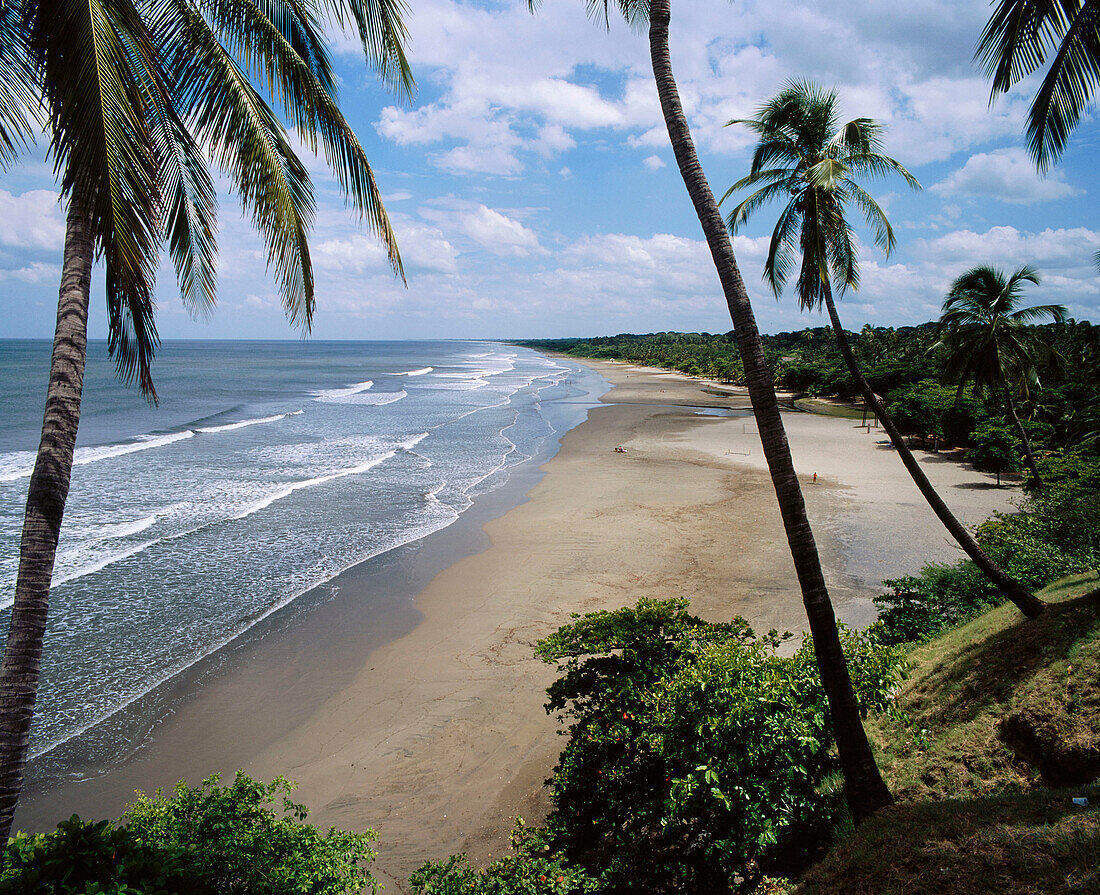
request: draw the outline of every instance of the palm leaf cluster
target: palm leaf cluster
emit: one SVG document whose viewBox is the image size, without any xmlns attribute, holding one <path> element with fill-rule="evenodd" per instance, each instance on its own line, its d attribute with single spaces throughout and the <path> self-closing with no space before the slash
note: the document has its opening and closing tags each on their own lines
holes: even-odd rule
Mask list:
<svg viewBox="0 0 1100 895">
<path fill-rule="evenodd" d="M 1029 151 L 1041 170 L 1047 169 L 1063 152 L 1070 133 L 1080 120 L 1100 80 L 1100 0 L 1000 0 L 980 38 L 976 53 L 992 82 L 993 95 L 1006 92 L 1015 84 L 1050 62 L 1028 113 L 1027 130 Z"/>
<path fill-rule="evenodd" d="M 972 382 L 978 390 L 1002 391 L 1006 385 L 1023 397 L 1037 381 L 1037 367 L 1040 362 L 1057 360 L 1048 345 L 1030 325 L 1052 319 L 1059 323 L 1065 322 L 1066 308 L 1056 304 L 1021 306 L 1024 283 L 1040 284 L 1039 275 L 1032 266 L 1025 265 L 1006 277 L 1002 271 L 989 266 L 971 268 L 954 281 L 945 299 L 940 324 L 945 333 L 937 346 L 944 348 L 944 374 L 951 381 L 958 381 L 960 394 L 965 385 Z"/>
<path fill-rule="evenodd" d="M 899 163 L 881 153 L 881 126 L 868 118 L 857 118 L 841 126 L 837 117 L 837 93 L 810 83 L 792 82 L 759 109 L 755 117 L 727 122 L 747 126 L 759 136 L 748 175 L 732 185 L 721 201 L 746 188 L 756 189 L 729 213 L 727 225 L 735 233 L 757 209 L 776 199 L 787 200 L 773 232 L 763 274 L 777 297 L 793 271 L 799 253 L 802 258 L 795 290 L 804 309 L 820 307 L 831 278 L 844 288 L 859 288 L 859 274 L 856 238 L 844 212 L 849 203 L 860 209 L 876 243 L 889 254 L 895 242 L 891 226 L 878 203 L 856 181 L 856 177 L 878 177 L 897 172 L 914 188 L 920 188 L 915 178 Z"/>
<path fill-rule="evenodd" d="M 196 314 L 208 312 L 215 302 L 216 196 L 207 158 L 226 173 L 265 243 L 268 266 L 274 270 L 288 317 L 309 330 L 314 306 L 314 280 L 307 242 L 314 211 L 313 187 L 279 112 L 311 151 L 322 149 L 350 204 L 386 246 L 395 273 L 403 271 L 395 240 L 366 154 L 337 105 L 336 79 L 323 41 L 322 22 L 327 16 L 358 31 L 368 58 L 383 81 L 407 93 L 414 87 L 403 51 L 403 0 L 54 0 L 50 3 L 9 0 L 0 9 L 0 61 L 6 76 L 0 87 L 0 161 L 7 164 L 44 129 L 63 196 L 89 229 L 105 266 L 111 352 L 121 376 L 155 398 L 149 365 L 158 342 L 154 318 L 155 273 L 161 251 L 167 246 L 185 305 Z"/>
</svg>

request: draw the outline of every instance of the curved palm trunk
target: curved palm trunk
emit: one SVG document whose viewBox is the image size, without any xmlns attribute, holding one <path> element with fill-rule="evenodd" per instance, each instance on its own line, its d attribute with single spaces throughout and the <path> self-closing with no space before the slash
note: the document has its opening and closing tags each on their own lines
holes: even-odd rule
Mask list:
<svg viewBox="0 0 1100 895">
<path fill-rule="evenodd" d="M 694 149 L 673 76 L 668 48 L 669 0 L 652 0 L 649 7 L 651 61 L 664 116 L 679 168 L 705 234 L 722 286 L 735 330 L 749 392 L 802 593 L 843 768 L 848 802 L 857 823 L 893 801 L 870 751 L 839 637 L 837 626 L 794 466 L 751 305 L 735 260 L 729 236 Z"/>
<path fill-rule="evenodd" d="M 829 284 L 824 283 L 824 300 L 840 350 L 851 374 L 865 400 L 882 423 L 908 472 L 936 515 L 965 552 L 1005 598 L 1011 601 L 1029 618 L 1035 618 L 1042 613 L 1046 605 L 1003 571 L 981 548 L 970 533 L 951 512 L 930 482 L 913 455 L 904 438 L 863 376 L 856 362 L 836 309 Z"/>
<path fill-rule="evenodd" d="M 1029 440 L 1016 411 L 1009 387 L 1006 382 L 1003 386 L 1003 396 L 1006 408 L 1020 438 L 1025 454 L 1026 462 L 1033 478 L 1035 489 L 1041 491 L 1044 487 Z"/>
<path fill-rule="evenodd" d="M 8 638 L 0 673 L 0 843 L 7 843 L 23 780 L 31 723 L 38 689 L 42 648 L 54 560 L 68 491 L 79 418 L 86 355 L 88 307 L 94 248 L 89 223 L 82 204 L 74 196 L 68 215 L 63 267 L 49 381 L 40 445 L 30 482 L 22 535 L 17 582 Z"/>
</svg>

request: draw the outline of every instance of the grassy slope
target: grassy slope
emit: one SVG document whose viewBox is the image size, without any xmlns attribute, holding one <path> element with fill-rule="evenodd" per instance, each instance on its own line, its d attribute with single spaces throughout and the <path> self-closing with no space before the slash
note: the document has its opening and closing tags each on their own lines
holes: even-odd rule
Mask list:
<svg viewBox="0 0 1100 895">
<path fill-rule="evenodd" d="M 1100 893 L 1100 786 L 1084 784 L 1100 777 L 1100 598 L 1096 573 L 1063 580 L 1043 593 L 1051 608 L 1039 621 L 1026 622 L 1012 606 L 1000 607 L 914 650 L 912 676 L 898 696 L 895 711 L 868 724 L 880 753 L 880 763 L 900 803 L 876 816 L 811 870 L 796 891 L 805 895 L 855 895 L 859 893 L 1036 893 Z M 1074 796 L 1089 798 L 1089 807 L 1073 805 Z"/>
</svg>

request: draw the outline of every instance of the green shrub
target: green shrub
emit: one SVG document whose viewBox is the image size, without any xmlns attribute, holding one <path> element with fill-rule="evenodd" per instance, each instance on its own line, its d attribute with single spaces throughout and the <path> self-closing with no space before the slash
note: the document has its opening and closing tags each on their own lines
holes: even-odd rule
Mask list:
<svg viewBox="0 0 1100 895">
<path fill-rule="evenodd" d="M 195 788 L 179 783 L 172 798 L 157 792 L 153 798 L 142 795 L 124 814 L 128 834 L 142 841 L 185 854 L 188 871 L 220 895 L 340 895 L 378 889 L 366 867 L 375 857 L 370 845 L 375 833 L 354 833 L 331 829 L 324 833 L 306 822 L 307 810 L 289 799 L 294 784 L 279 776 L 268 785 L 252 779 L 239 770 L 232 784 L 222 787 L 216 774 Z"/>
<path fill-rule="evenodd" d="M 1047 480 L 1047 488 L 1030 494 L 1016 514 L 997 513 L 975 529 L 975 539 L 994 561 L 1024 586 L 1035 591 L 1064 576 L 1100 568 L 1100 460 L 1071 455 L 1041 459 L 1039 469 Z M 925 567 L 919 575 L 884 581 L 891 591 L 874 600 L 889 643 L 924 640 L 946 627 L 965 621 L 977 612 L 1002 602 L 1000 595 L 969 560 L 950 565 L 933 564 Z"/>
<path fill-rule="evenodd" d="M 545 661 L 558 661 L 563 675 L 550 689 L 547 709 L 570 721 L 569 738 L 551 782 L 554 808 L 547 825 L 555 847 L 600 879 L 601 891 L 718 892 L 753 887 L 762 872 L 787 872 L 800 866 L 828 841 L 844 810 L 838 790 L 827 782 L 837 773 L 826 703 L 810 641 L 786 658 L 775 652 L 782 639 L 773 632 L 757 639 L 743 621 L 711 625 L 686 613 L 686 601 L 641 601 L 636 607 L 587 615 L 538 644 L 538 653 Z M 884 705 L 887 694 L 900 675 L 900 652 L 877 644 L 874 634 L 844 634 L 845 651 L 864 708 Z"/>
<path fill-rule="evenodd" d="M 1001 601 L 999 596 L 972 562 L 965 560 L 953 565 L 933 564 L 925 566 L 920 575 L 887 580 L 883 582 L 891 591 L 873 599 L 884 631 L 883 641 L 892 644 L 923 641 L 947 627 L 961 623 Z"/>
<path fill-rule="evenodd" d="M 980 426 L 971 435 L 971 445 L 965 457 L 979 470 L 994 473 L 998 476 L 998 484 L 1003 473 L 1017 470 L 1020 466 L 1020 447 L 1014 435 L 1005 427 L 991 423 Z"/>
<path fill-rule="evenodd" d="M 595 881 L 577 869 L 569 866 L 561 855 L 551 851 L 544 831 L 524 825 L 522 819 L 517 822 L 512 838 L 513 855 L 506 855 L 482 871 L 472 867 L 465 855 L 457 855 L 440 862 L 426 862 L 411 876 L 410 883 L 416 895 L 575 895 L 596 890 Z"/>
<path fill-rule="evenodd" d="M 194 875 L 187 850 L 144 842 L 127 829 L 115 827 L 110 821 L 82 822 L 75 814 L 51 832 L 29 835 L 20 832 L 6 845 L 0 877 L 0 894 L 5 895 L 168 895 L 201 895 L 216 892 Z"/>
</svg>

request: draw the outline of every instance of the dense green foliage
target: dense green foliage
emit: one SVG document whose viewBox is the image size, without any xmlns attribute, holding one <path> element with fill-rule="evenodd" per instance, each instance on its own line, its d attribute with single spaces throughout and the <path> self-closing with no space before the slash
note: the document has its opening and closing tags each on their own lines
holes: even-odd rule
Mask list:
<svg viewBox="0 0 1100 895">
<path fill-rule="evenodd" d="M 191 871 L 188 851 L 145 842 L 125 828 L 118 828 L 109 821 L 83 822 L 75 815 L 50 833 L 29 835 L 18 833 L 6 846 L 0 879 L 0 892 L 4 895 L 158 895 L 162 893 L 203 895 L 215 892 Z"/>
<path fill-rule="evenodd" d="M 985 423 L 970 433 L 970 445 L 966 457 L 978 470 L 997 474 L 999 486 L 1001 474 L 1018 470 L 1020 466 L 1018 441 L 1006 427 L 992 423 Z"/>
<path fill-rule="evenodd" d="M 289 798 L 294 785 L 280 776 L 267 785 L 238 772 L 232 784 L 223 787 L 215 775 L 194 788 L 180 782 L 173 796 L 140 797 L 127 810 L 118 827 L 109 822 L 83 823 L 75 816 L 50 833 L 15 837 L 7 847 L 0 882 L 0 893 L 148 895 L 174 893 L 186 895 L 345 895 L 378 888 L 366 867 L 375 857 L 370 845 L 375 833 L 324 832 L 305 822 L 307 811 Z"/>
<path fill-rule="evenodd" d="M 545 830 L 527 826 L 520 820 L 513 831 L 512 840 L 513 854 L 504 856 L 482 871 L 472 867 L 465 855 L 456 855 L 439 862 L 428 861 L 412 875 L 410 882 L 416 895 L 565 895 L 595 891 L 596 881 L 568 863 L 560 853 L 552 851 Z"/>
<path fill-rule="evenodd" d="M 709 624 L 687 613 L 685 600 L 641 601 L 638 606 L 584 616 L 539 643 L 537 652 L 546 661 L 558 662 L 561 676 L 549 690 L 547 709 L 569 724 L 568 740 L 551 783 L 554 808 L 547 822 L 553 844 L 600 879 L 601 891 L 718 892 L 755 884 L 761 872 L 785 873 L 799 867 L 829 841 L 844 812 L 825 697 L 809 639 L 789 657 L 776 652 L 782 640 L 773 632 L 757 638 L 741 619 L 731 624 Z M 900 654 L 877 643 L 873 634 L 844 633 L 844 646 L 863 710 L 882 705 L 900 673 Z"/>
<path fill-rule="evenodd" d="M 848 334 L 856 357 L 873 391 L 886 398 L 887 407 L 908 435 L 939 440 L 951 446 L 968 446 L 971 432 L 985 422 L 1006 425 L 1001 395 L 974 396 L 968 388 L 956 397 L 958 383 L 946 375 L 944 349 L 935 347 L 940 333 L 936 323 L 894 328 L 864 326 L 861 332 Z M 1051 350 L 1043 355 L 1064 361 L 1037 364 L 1037 382 L 1016 407 L 1037 453 L 1053 450 L 1100 450 L 1100 328 L 1085 321 L 1070 321 L 1026 328 L 1033 337 Z M 677 370 L 684 373 L 740 383 L 744 381 L 734 333 L 664 333 L 624 335 L 583 339 L 528 340 L 521 344 L 580 357 L 614 359 Z M 797 393 L 853 399 L 857 392 L 829 329 L 822 327 L 762 337 L 775 386 Z"/>
<path fill-rule="evenodd" d="M 1017 514 L 997 514 L 974 530 L 978 542 L 1006 571 L 1030 589 L 1038 589 L 1065 575 L 1100 569 L 1100 457 L 1075 453 L 1054 455 L 1039 462 L 1047 487 L 1026 497 Z M 875 600 L 889 642 L 920 641 L 1001 601 L 995 590 L 968 560 L 952 565 L 930 564 L 920 574 L 884 582 L 892 590 Z"/>
</svg>

